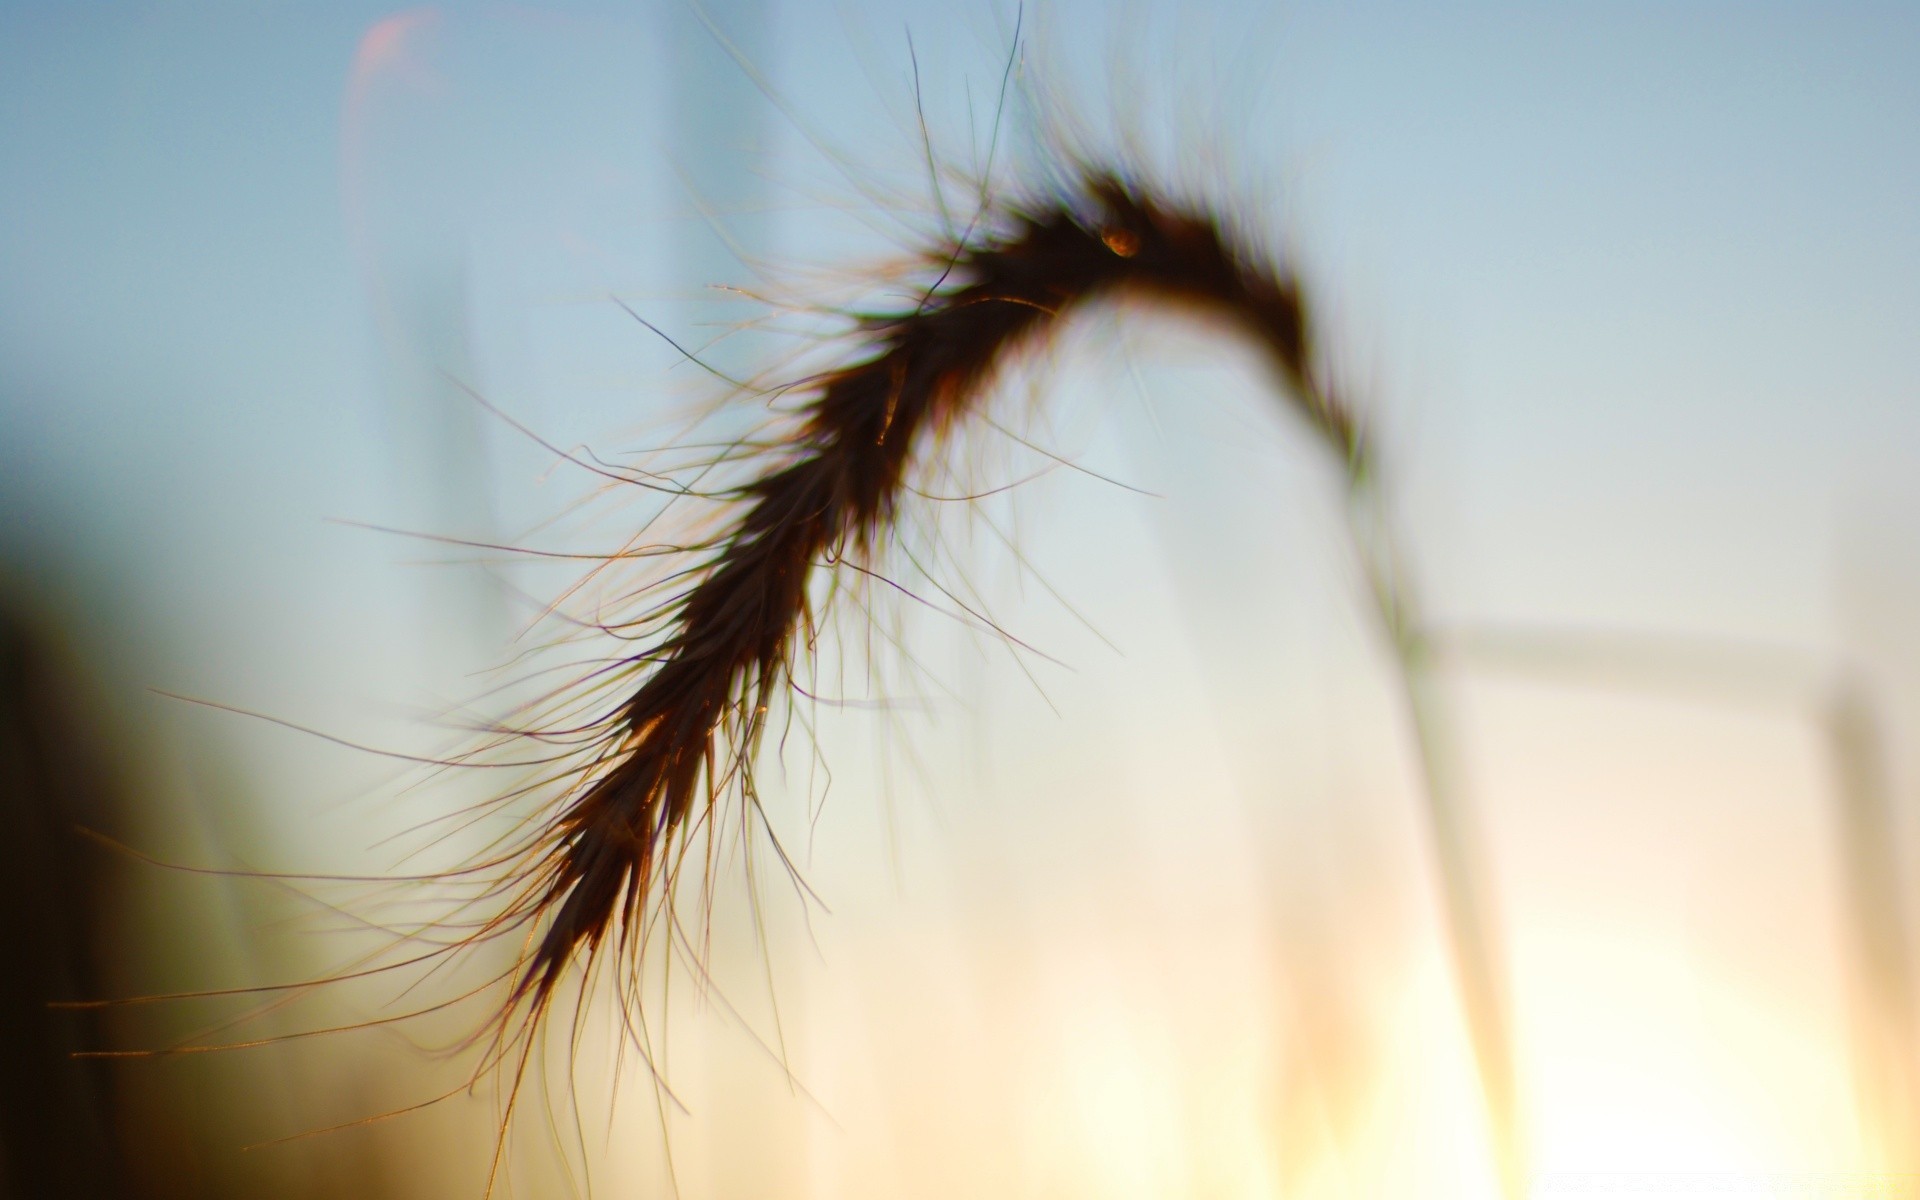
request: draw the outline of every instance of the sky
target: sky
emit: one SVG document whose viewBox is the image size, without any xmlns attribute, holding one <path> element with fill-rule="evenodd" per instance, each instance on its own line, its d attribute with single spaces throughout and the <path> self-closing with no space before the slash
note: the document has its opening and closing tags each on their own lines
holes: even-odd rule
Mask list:
<svg viewBox="0 0 1920 1200">
<path fill-rule="evenodd" d="M 706 346 L 755 304 L 707 285 L 848 291 L 936 228 L 925 154 L 1023 179 L 1060 116 L 1270 232 L 1313 286 L 1338 363 L 1376 419 L 1424 600 L 1445 629 L 1648 635 L 1862 667 L 1887 723 L 1901 853 L 1915 846 L 1913 738 L 1920 519 L 1920 10 L 1910 5 L 1599 4 L 1523 5 L 783 3 L 36 5 L 0 5 L 0 551 L 14 589 L 52 606 L 130 721 L 177 744 L 169 803 L 192 805 L 195 754 L 228 762 L 287 853 L 362 854 L 392 772 L 307 738 L 162 701 L 146 688 L 183 692 L 386 745 L 433 745 L 420 716 L 461 702 L 570 571 L 418 564 L 447 554 L 364 525 L 515 541 L 565 511 L 595 484 L 528 438 L 615 454 L 653 447 L 713 386 L 615 299 L 685 344 Z M 923 764 L 886 786 L 889 728 L 839 719 L 847 781 L 814 834 L 809 882 L 835 895 L 822 957 L 774 953 L 832 1124 L 781 1114 L 779 1075 L 709 1030 L 713 1078 L 762 1072 L 740 1119 L 762 1122 L 797 1194 L 890 1194 L 916 1157 L 960 1194 L 1272 1194 L 1336 1194 L 1340 1144 L 1352 1188 L 1448 1165 L 1461 1196 L 1485 1185 L 1467 1133 L 1437 1115 L 1469 1080 L 1459 1059 L 1406 1047 L 1458 1043 L 1397 721 L 1349 584 L 1325 468 L 1268 409 L 1244 348 L 1133 314 L 1076 332 L 1045 379 L 1047 434 L 1093 469 L 1144 483 L 1159 500 L 1053 477 L 1017 505 L 1022 551 L 1103 637 L 1000 562 L 981 568 L 1022 633 L 1068 664 L 1030 683 L 1008 658 L 925 633 L 953 695 L 908 726 Z M 1801 699 L 1701 699 L 1617 679 L 1600 688 L 1552 655 L 1526 672 L 1462 671 L 1457 713 L 1512 953 L 1517 1018 L 1546 1171 L 1852 1170 L 1856 1134 L 1821 1113 L 1848 1103 L 1845 958 L 1823 747 Z M 1334 992 L 1289 991 L 1294 951 L 1322 939 L 1354 1001 L 1354 1100 L 1311 1091 L 1292 1157 L 1272 1152 L 1274 1083 L 1246 1064 L 1283 1061 Z M 713 361 L 748 372 L 788 351 L 778 332 L 715 342 Z M 680 1164 L 722 1194 L 755 1171 L 710 1148 Z M 955 1130 L 1011 1149 L 993 1169 L 970 1162 Z M 657 1157 L 631 1146 L 590 1153 L 644 1178 Z M 1009 105 L 995 105 L 1017 22 L 1022 38 Z M 561 531 L 593 546 L 607 524 Z"/>
</svg>

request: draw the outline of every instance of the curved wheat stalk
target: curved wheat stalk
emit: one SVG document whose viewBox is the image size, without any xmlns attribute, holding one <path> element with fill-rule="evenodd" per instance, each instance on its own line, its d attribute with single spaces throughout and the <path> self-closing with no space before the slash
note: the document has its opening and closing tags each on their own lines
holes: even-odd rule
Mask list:
<svg viewBox="0 0 1920 1200">
<path fill-rule="evenodd" d="M 1378 614 L 1399 665 L 1424 771 L 1431 827 L 1467 1017 L 1505 1173 L 1516 1181 L 1511 1067 L 1490 936 L 1473 889 L 1477 875 L 1459 799 L 1451 788 L 1420 622 L 1392 539 L 1363 423 L 1329 378 L 1299 278 L 1213 210 L 1177 199 L 1120 172 L 1083 167 L 1046 194 L 984 212 L 972 234 L 924 256 L 930 283 L 914 304 L 859 318 L 852 361 L 802 382 L 791 435 L 762 447 L 759 473 L 718 495 L 731 522 L 690 552 L 693 564 L 669 578 L 680 591 L 637 621 L 644 649 L 619 665 L 638 682 L 609 712 L 566 732 L 590 747 L 576 783 L 529 841 L 500 858 L 513 891 L 479 937 L 517 931 L 528 940 L 497 1025 L 499 1053 L 520 1037 L 523 1056 L 563 979 L 607 952 L 634 963 L 664 916 L 696 831 L 745 813 L 753 803 L 752 763 L 771 708 L 793 682 L 794 657 L 818 627 L 816 576 L 842 563 L 859 570 L 888 544 L 913 466 L 980 406 L 1000 368 L 1023 351 L 1043 349 L 1063 321 L 1093 302 L 1128 297 L 1190 310 L 1252 339 L 1276 374 L 1279 394 L 1341 466 L 1350 491 L 1351 530 Z"/>
<path fill-rule="evenodd" d="M 643 681 L 606 721 L 594 774 L 567 802 L 539 837 L 537 867 L 501 923 L 541 922 L 514 986 L 513 1001 L 541 1007 L 577 956 L 643 933 L 648 909 L 668 886 L 684 835 L 745 771 L 770 704 L 788 683 L 796 638 L 815 623 L 808 586 L 815 570 L 835 561 L 867 557 L 887 539 L 914 460 L 978 404 L 998 368 L 1013 354 L 1043 341 L 1075 308 L 1122 293 L 1198 308 L 1240 326 L 1266 350 L 1296 408 L 1356 479 L 1368 477 L 1368 451 L 1357 421 L 1323 378 L 1298 280 L 1267 265 L 1226 232 L 1215 215 L 1168 201 L 1117 175 L 1088 173 L 1072 195 L 1018 209 L 1000 235 L 953 248 L 941 264 L 940 279 L 914 309 L 865 317 L 860 332 L 866 355 L 817 379 L 783 459 L 730 495 L 739 512 L 681 596 L 649 616 L 666 622 L 663 636 L 630 661 L 647 669 Z"/>
</svg>

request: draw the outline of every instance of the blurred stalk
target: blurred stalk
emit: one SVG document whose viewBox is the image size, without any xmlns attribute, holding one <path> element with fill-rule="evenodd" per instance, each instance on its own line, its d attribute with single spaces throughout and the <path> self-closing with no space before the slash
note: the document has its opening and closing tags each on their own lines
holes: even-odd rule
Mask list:
<svg viewBox="0 0 1920 1200">
<path fill-rule="evenodd" d="M 1845 938 L 1851 949 L 1855 1098 L 1871 1168 L 1908 1189 L 1887 1194 L 1910 1195 L 1920 1163 L 1920 1038 L 1916 1036 L 1913 979 L 1902 904 L 1901 872 L 1878 704 L 1854 668 L 1820 669 L 1812 658 L 1763 645 L 1695 636 L 1654 636 L 1567 630 L 1480 629 L 1452 630 L 1443 642 L 1463 663 L 1517 669 L 1563 682 L 1585 682 L 1644 692 L 1692 694 L 1714 704 L 1756 703 L 1807 717 L 1824 743 L 1833 775 L 1829 804 L 1839 852 Z"/>
<path fill-rule="evenodd" d="M 1457 746 L 1430 639 L 1396 537 L 1379 479 L 1364 457 L 1348 463 L 1349 497 L 1347 531 L 1361 566 L 1377 621 L 1393 653 L 1401 700 L 1414 736 L 1430 845 L 1441 891 L 1442 918 L 1450 941 L 1451 961 L 1479 1081 L 1502 1195 L 1513 1200 L 1525 1194 L 1527 1155 L 1520 1115 L 1515 1057 L 1500 969 L 1501 951 L 1484 887 L 1489 875 L 1461 777 Z"/>
<path fill-rule="evenodd" d="M 761 167 L 767 108 L 755 80 L 770 66 L 768 38 L 770 17 L 766 0 L 700 0 L 696 3 L 669 6 L 662 15 L 665 35 L 673 51 L 669 62 L 672 108 L 666 147 L 689 201 L 703 220 L 697 227 L 679 229 L 668 252 L 678 293 L 699 298 L 683 309 L 699 328 L 692 340 L 702 360 L 729 372 L 746 368 L 740 348 L 720 337 L 764 315 L 759 304 L 716 286 L 737 280 L 754 255 L 766 253 L 769 230 L 765 209 L 769 189 Z"/>
<path fill-rule="evenodd" d="M 1877 1170 L 1911 1185 L 1917 1169 L 1915 1125 L 1920 1113 L 1916 1105 L 1914 996 L 1900 902 L 1899 874 L 1890 797 L 1875 706 L 1859 680 L 1852 673 L 1842 674 L 1821 714 L 1834 772 L 1834 812 L 1857 976 L 1855 990 L 1855 1083 L 1864 1134 Z"/>
<path fill-rule="evenodd" d="M 74 823 L 96 821 L 107 808 L 110 788 L 97 750 L 60 669 L 33 624 L 0 605 L 0 819 L 7 833 L 0 841 L 0 903 L 10 918 L 0 925 L 0 1043 L 0 1197 L 40 1200 L 87 1200 L 134 1196 L 116 1140 L 117 1104 L 104 1063 L 75 1060 L 76 1052 L 101 1048 L 96 1013 L 53 1010 L 52 1003 L 96 998 L 101 988 L 95 945 L 100 917 L 102 882 L 71 833 Z"/>
<path fill-rule="evenodd" d="M 0 841 L 0 983 L 0 1200 L 221 1200 L 240 1197 L 394 1196 L 382 1158 L 367 1142 L 240 1155 L 243 1141 L 313 1124 L 317 1057 L 258 1043 L 283 1031 L 267 1014 L 226 1032 L 233 1041 L 256 1043 L 246 1052 L 169 1058 L 168 1048 L 198 1041 L 197 1031 L 236 1012 L 230 1004 L 210 1017 L 205 1003 L 115 1005 L 114 997 L 165 995 L 206 984 L 258 947 L 252 926 L 282 906 L 240 905 L 233 889 L 116 854 L 79 837 L 78 828 L 112 834 L 132 828 L 131 843 L 170 856 L 183 850 L 176 836 L 203 824 L 248 845 L 240 818 L 257 811 L 259 798 L 231 778 L 224 754 L 196 749 L 130 721 L 113 699 L 127 684 L 112 677 L 138 649 L 99 671 L 99 638 L 72 597 L 14 599 L 8 564 L 0 563 L 0 826 L 8 835 Z M 366 1071 L 361 1063 L 331 1050 L 325 1062 L 340 1077 Z M 185 760 L 208 773 L 184 794 L 174 770 Z M 305 974 L 295 964 L 255 978 Z M 215 814 L 200 808 L 211 796 L 228 800 Z M 83 1057 L 104 1052 L 137 1061 Z"/>
</svg>

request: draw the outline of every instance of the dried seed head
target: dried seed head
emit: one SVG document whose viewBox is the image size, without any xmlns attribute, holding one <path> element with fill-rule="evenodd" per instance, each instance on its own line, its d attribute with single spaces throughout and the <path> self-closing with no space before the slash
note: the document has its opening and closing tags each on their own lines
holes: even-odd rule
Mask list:
<svg viewBox="0 0 1920 1200">
<path fill-rule="evenodd" d="M 693 586 L 645 618 L 663 631 L 628 663 L 641 681 L 597 733 L 589 769 L 521 858 L 512 901 L 486 932 L 532 930 L 505 1012 L 535 1026 L 570 968 L 612 944 L 629 960 L 638 958 L 651 923 L 670 898 L 690 830 L 716 821 L 715 806 L 751 802 L 753 758 L 770 704 L 789 686 L 796 643 L 815 628 L 808 583 L 816 570 L 882 548 L 893 527 L 910 468 L 979 404 L 999 368 L 1016 354 L 1043 346 L 1063 319 L 1086 302 L 1127 295 L 1189 308 L 1247 332 L 1265 350 L 1291 403 L 1339 460 L 1360 471 L 1366 456 L 1358 422 L 1324 380 L 1298 279 L 1236 236 L 1218 214 L 1200 205 L 1178 203 L 1116 173 L 1086 169 L 1070 187 L 984 214 L 981 237 L 928 250 L 923 261 L 935 282 L 913 307 L 870 314 L 858 322 L 845 365 L 812 379 L 787 440 L 762 473 L 730 494 L 731 523 L 687 574 Z"/>
</svg>

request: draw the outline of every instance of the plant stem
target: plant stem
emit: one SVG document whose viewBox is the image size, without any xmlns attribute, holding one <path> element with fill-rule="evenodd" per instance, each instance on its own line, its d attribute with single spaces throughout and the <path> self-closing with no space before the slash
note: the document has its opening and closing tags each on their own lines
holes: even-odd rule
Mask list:
<svg viewBox="0 0 1920 1200">
<path fill-rule="evenodd" d="M 1914 993 L 1901 914 L 1899 875 L 1891 801 L 1872 698 L 1856 677 L 1843 672 L 1822 714 L 1835 775 L 1834 810 L 1856 967 L 1855 1082 L 1860 1119 L 1876 1169 L 1897 1178 L 1910 1178 L 1917 1166 L 1914 1128 L 1920 1099 L 1916 1094 L 1913 1012 Z"/>
<path fill-rule="evenodd" d="M 1455 741 L 1432 650 L 1394 533 L 1387 501 L 1366 459 L 1349 463 L 1348 532 L 1372 601 L 1371 609 L 1392 651 L 1402 704 L 1414 737 L 1430 847 L 1440 886 L 1441 914 L 1450 942 L 1452 967 L 1483 1097 L 1491 1145 L 1503 1197 L 1516 1200 L 1524 1193 L 1526 1158 L 1519 1113 L 1516 1069 L 1504 987 L 1499 970 L 1501 951 L 1485 890 L 1486 874 L 1477 830 L 1461 779 Z"/>
</svg>

